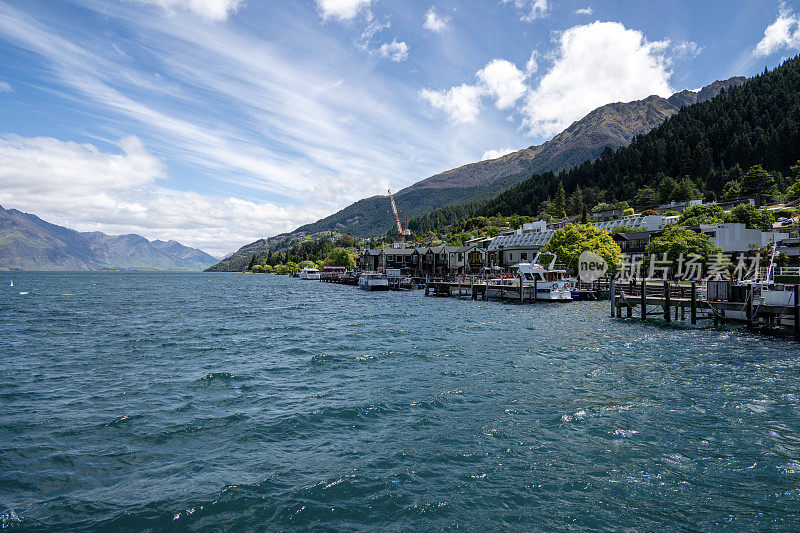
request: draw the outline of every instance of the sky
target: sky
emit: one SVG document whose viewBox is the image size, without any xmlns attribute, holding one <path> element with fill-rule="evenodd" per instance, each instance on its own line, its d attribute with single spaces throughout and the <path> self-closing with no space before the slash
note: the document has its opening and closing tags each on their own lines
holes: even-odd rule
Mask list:
<svg viewBox="0 0 800 533">
<path fill-rule="evenodd" d="M 700 87 L 734 75 L 752 76 L 800 52 L 800 1 L 679 1 L 647 2 L 580 0 L 393 1 L 389 0 L 0 0 L 0 205 L 33 213 L 48 221 L 82 231 L 137 233 L 151 239 L 174 239 L 221 257 L 258 238 L 271 236 L 322 218 L 361 198 L 398 190 L 435 173 L 545 142 L 597 106 Z"/>
</svg>

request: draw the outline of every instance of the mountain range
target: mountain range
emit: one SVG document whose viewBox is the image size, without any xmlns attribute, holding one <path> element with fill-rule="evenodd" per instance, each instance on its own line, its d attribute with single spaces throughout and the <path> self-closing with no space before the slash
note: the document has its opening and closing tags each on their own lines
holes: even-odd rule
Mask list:
<svg viewBox="0 0 800 533">
<path fill-rule="evenodd" d="M 514 152 L 495 159 L 476 162 L 445 171 L 412 184 L 394 195 L 401 216 L 412 218 L 429 213 L 441 207 L 487 200 L 537 174 L 545 172 L 558 172 L 595 159 L 608 147 L 615 148 L 629 145 L 636 136 L 645 134 L 677 113 L 684 107 L 709 100 L 724 90 L 745 83 L 746 77 L 732 77 L 725 80 L 717 81 L 697 91 L 680 91 L 667 98 L 654 95 L 641 100 L 624 103 L 611 103 L 595 109 L 549 141 Z M 226 270 L 228 265 L 249 261 L 250 257 L 302 237 L 326 231 L 335 231 L 365 238 L 383 235 L 393 227 L 393 220 L 389 212 L 389 197 L 379 195 L 360 200 L 329 216 L 288 233 L 250 243 L 233 254 L 219 269 Z"/>
<path fill-rule="evenodd" d="M 217 259 L 201 250 L 185 246 L 175 241 L 149 240 L 137 234 L 109 235 L 99 232 L 80 232 L 44 221 L 35 215 L 0 206 L 0 270 L 68 270 L 72 271 L 87 270 L 165 270 L 200 271 L 216 263 Z"/>
</svg>

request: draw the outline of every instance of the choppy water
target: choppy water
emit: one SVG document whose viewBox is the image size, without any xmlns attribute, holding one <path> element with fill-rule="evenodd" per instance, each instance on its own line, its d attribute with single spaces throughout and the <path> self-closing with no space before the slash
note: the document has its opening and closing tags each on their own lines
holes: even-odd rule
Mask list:
<svg viewBox="0 0 800 533">
<path fill-rule="evenodd" d="M 800 528 L 800 362 L 798 344 L 730 330 L 671 327 L 608 319 L 607 303 L 521 305 L 426 298 L 421 292 L 369 294 L 355 288 L 262 275 L 212 274 L 8 273 L 0 275 L 0 527 L 52 530 L 230 529 L 431 530 L 733 529 Z"/>
</svg>

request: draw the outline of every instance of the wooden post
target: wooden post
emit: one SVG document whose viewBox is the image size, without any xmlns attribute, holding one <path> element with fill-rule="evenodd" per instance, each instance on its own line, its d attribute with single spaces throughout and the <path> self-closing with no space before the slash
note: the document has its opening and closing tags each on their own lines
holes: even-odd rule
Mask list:
<svg viewBox="0 0 800 533">
<path fill-rule="evenodd" d="M 664 281 L 664 317 L 666 322 L 671 322 L 670 305 L 670 292 L 669 285 L 668 281 Z"/>
<path fill-rule="evenodd" d="M 534 285 L 533 300 L 536 301 L 538 296 L 538 279 L 537 279 L 534 274 Z"/>
<path fill-rule="evenodd" d="M 748 286 L 747 307 L 746 313 L 747 323 L 747 327 L 752 327 L 753 323 L 753 297 L 754 293 L 752 284 Z"/>
<path fill-rule="evenodd" d="M 646 320 L 647 315 L 646 304 L 647 300 L 646 299 L 646 279 L 642 277 L 641 286 L 641 293 L 640 297 L 641 303 L 641 318 L 643 321 Z"/>
<path fill-rule="evenodd" d="M 521 273 L 519 276 L 519 295 L 520 303 L 524 303 L 524 298 L 523 300 L 524 295 L 523 288 L 523 276 Z"/>
<path fill-rule="evenodd" d="M 800 291 L 800 284 L 796 284 L 794 287 L 794 310 L 793 315 L 794 327 L 794 336 L 800 341 L 800 297 L 799 299 Z"/>
<path fill-rule="evenodd" d="M 615 283 L 615 279 L 613 276 L 610 281 L 610 285 L 609 292 L 611 303 L 611 315 L 612 319 L 615 315 L 616 303 L 616 298 L 615 289 L 616 291 Z M 619 311 L 616 312 L 619 314 Z"/>
<path fill-rule="evenodd" d="M 697 323 L 696 300 L 696 281 L 693 281 L 691 287 L 691 313 L 690 320 L 693 325 Z"/>
</svg>

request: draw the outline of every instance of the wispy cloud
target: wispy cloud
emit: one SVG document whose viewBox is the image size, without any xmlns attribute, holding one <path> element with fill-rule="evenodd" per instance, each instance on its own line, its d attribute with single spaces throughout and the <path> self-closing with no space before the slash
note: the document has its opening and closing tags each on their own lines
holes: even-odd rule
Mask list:
<svg viewBox="0 0 800 533">
<path fill-rule="evenodd" d="M 8 82 L 4 81 L 0 81 L 0 93 L 10 93 L 14 92 L 12 87 Z"/>
<path fill-rule="evenodd" d="M 437 33 L 440 33 L 446 30 L 450 21 L 450 17 L 443 17 L 438 15 L 432 6 L 426 13 L 423 25 L 424 29 Z"/>
<path fill-rule="evenodd" d="M 315 0 L 321 17 L 324 21 L 333 18 L 340 20 L 350 20 L 354 18 L 361 12 L 365 10 L 369 7 L 373 0 Z"/>
<path fill-rule="evenodd" d="M 485 151 L 481 157 L 481 161 L 496 159 L 508 154 L 513 153 L 515 150 L 511 148 L 503 148 L 499 149 L 490 149 Z"/>
<path fill-rule="evenodd" d="M 548 15 L 550 8 L 548 0 L 502 0 L 503 3 L 512 3 L 516 8 L 522 12 L 520 19 L 525 22 L 531 22 L 543 18 Z"/>
<path fill-rule="evenodd" d="M 591 15 L 593 14 L 593 10 L 590 6 L 585 8 L 577 9 L 574 14 L 583 15 Z"/>
<path fill-rule="evenodd" d="M 495 137 L 498 144 L 510 138 L 500 125 L 483 125 L 481 138 L 445 123 L 433 124 L 405 104 L 416 97 L 417 88 L 379 78 L 348 43 L 335 40 L 318 23 L 304 28 L 303 41 L 342 59 L 334 67 L 323 57 L 300 50 L 288 52 L 234 24 L 204 24 L 199 32 L 197 17 L 164 16 L 163 10 L 141 9 L 137 3 L 110 4 L 93 0 L 81 0 L 84 4 L 123 27 L 128 38 L 148 43 L 148 64 L 132 59 L 136 54 L 124 50 L 127 41 L 116 41 L 113 36 L 99 39 L 65 23 L 56 28 L 7 4 L 0 3 L 0 38 L 37 55 L 54 93 L 99 118 L 97 136 L 122 137 L 135 134 L 180 172 L 169 172 L 172 190 L 204 188 L 259 205 L 284 206 L 276 223 L 262 224 L 261 236 L 286 231 L 334 211 L 362 197 L 396 188 L 476 158 Z M 243 242 L 217 243 L 213 249 L 234 249 Z M 397 49 L 389 49 L 390 58 L 404 56 L 400 40 Z M 165 190 L 162 183 L 151 190 Z"/>
<path fill-rule="evenodd" d="M 779 14 L 775 21 L 766 28 L 764 32 L 764 36 L 753 51 L 753 55 L 757 57 L 761 57 L 770 55 L 780 50 L 795 50 L 800 48 L 800 17 L 794 13 L 783 3 L 779 10 Z"/>
<path fill-rule="evenodd" d="M 404 61 L 408 58 L 409 48 L 406 42 L 399 42 L 395 39 L 390 43 L 383 43 L 379 49 L 380 57 L 388 58 L 395 62 L 400 62 Z"/>
<path fill-rule="evenodd" d="M 230 14 L 236 12 L 238 8 L 242 5 L 243 0 L 136 0 L 142 3 L 151 4 L 160 6 L 169 13 L 173 14 L 178 11 L 183 11 L 192 13 L 210 21 L 221 21 L 227 19 Z"/>
</svg>

